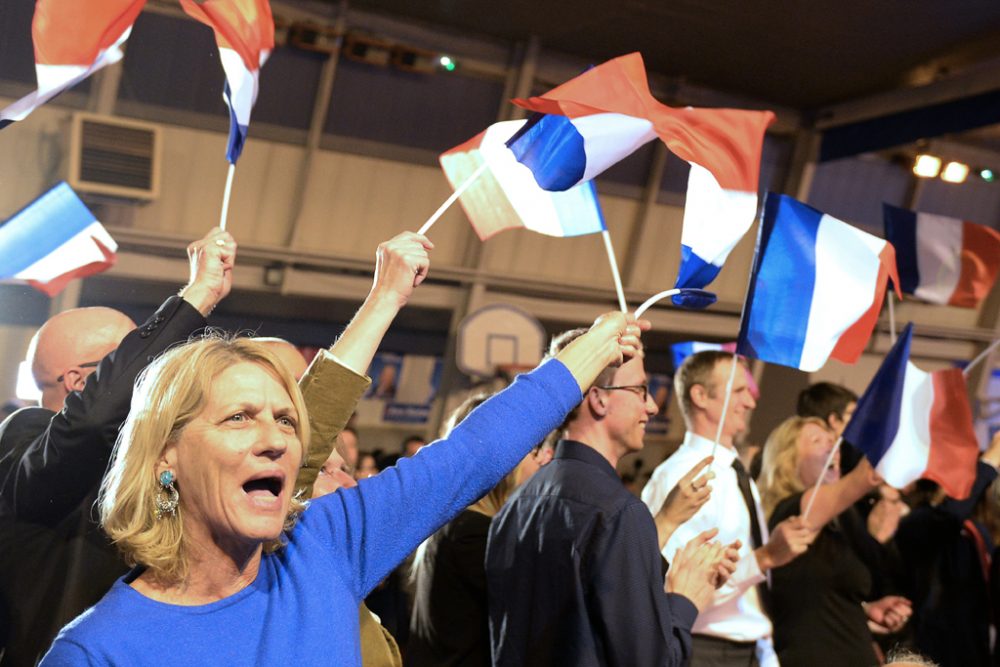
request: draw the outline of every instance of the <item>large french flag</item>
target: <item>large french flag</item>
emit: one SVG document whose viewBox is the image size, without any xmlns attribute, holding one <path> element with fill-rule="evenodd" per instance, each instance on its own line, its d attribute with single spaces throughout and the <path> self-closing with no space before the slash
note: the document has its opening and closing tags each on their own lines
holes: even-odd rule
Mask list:
<svg viewBox="0 0 1000 667">
<path fill-rule="evenodd" d="M 12 279 L 25 281 L 50 296 L 58 294 L 70 281 L 99 273 L 111 267 L 115 260 L 116 243 L 67 183 L 61 182 L 28 205 L 0 226 L 0 279 Z"/>
<path fill-rule="evenodd" d="M 593 183 L 588 181 L 564 191 L 548 191 L 539 186 L 529 168 L 519 162 L 506 144 L 507 140 L 526 124 L 526 120 L 498 122 L 471 139 L 443 153 L 439 158 L 443 171 L 453 188 L 457 189 L 471 178 L 476 178 L 460 196 L 460 202 L 480 240 L 485 240 L 506 229 L 523 228 L 551 236 L 564 237 L 598 233 L 606 229 L 604 219 Z"/>
<path fill-rule="evenodd" d="M 32 35 L 36 67 L 37 89 L 0 112 L 0 128 L 25 118 L 35 109 L 105 66 L 118 62 L 124 56 L 121 48 L 129 36 L 133 24 L 145 4 L 145 0 L 37 0 L 32 23 Z"/>
<path fill-rule="evenodd" d="M 817 371 L 831 357 L 852 364 L 858 359 L 867 343 L 878 317 L 889 278 L 898 286 L 894 250 L 891 244 L 786 196 L 768 193 L 737 346 L 739 354 L 808 371 Z"/>
<path fill-rule="evenodd" d="M 220 52 L 220 58 L 226 77 L 226 83 L 223 96 L 230 112 L 230 132 L 226 159 L 233 164 L 238 160 L 246 140 L 252 110 L 258 94 L 259 71 L 274 48 L 274 24 L 268 0 L 205 0 L 199 3 L 192 0 L 179 0 L 185 12 L 213 29 Z"/>
<path fill-rule="evenodd" d="M 928 373 L 919 369 L 909 361 L 913 326 L 909 323 L 890 351 L 864 394 L 843 434 L 844 440 L 859 448 L 877 471 L 891 485 L 900 489 L 918 478 L 928 478 L 938 483 L 951 498 L 965 499 L 972 488 L 979 451 L 965 380 L 960 370 L 956 368 Z"/>
<path fill-rule="evenodd" d="M 884 224 L 886 237 L 896 249 L 902 292 L 935 304 L 975 308 L 991 290 L 1000 271 L 1000 232 L 989 227 L 944 216 L 916 212 L 884 204 Z"/>
<path fill-rule="evenodd" d="M 535 173 L 539 183 L 547 189 L 561 189 L 591 178 L 649 141 L 659 137 L 671 151 L 691 165 L 683 225 L 681 263 L 676 288 L 704 287 L 715 278 L 729 254 L 756 218 L 759 173 L 764 134 L 774 117 L 773 112 L 729 109 L 671 108 L 657 101 L 650 92 L 641 54 L 633 53 L 610 60 L 538 97 L 514 100 L 515 104 L 548 117 L 536 119 L 511 145 Z"/>
</svg>

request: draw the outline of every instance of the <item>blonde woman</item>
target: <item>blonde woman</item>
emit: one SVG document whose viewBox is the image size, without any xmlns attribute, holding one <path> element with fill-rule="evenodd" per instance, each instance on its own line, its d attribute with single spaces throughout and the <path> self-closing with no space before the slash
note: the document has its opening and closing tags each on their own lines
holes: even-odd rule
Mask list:
<svg viewBox="0 0 1000 667">
<path fill-rule="evenodd" d="M 488 666 L 491 664 L 485 565 L 486 546 L 490 522 L 512 493 L 553 457 L 552 443 L 546 441 L 527 454 L 515 468 L 492 489 L 425 541 L 418 550 L 413 566 L 414 600 L 407 651 L 407 666 L 416 667 Z M 477 394 L 468 398 L 452 413 L 441 433 L 445 437 L 473 410 L 489 398 L 489 394 Z"/>
<path fill-rule="evenodd" d="M 140 382 L 100 495 L 101 524 L 135 569 L 117 582 L 102 601 L 64 628 L 43 661 L 44 665 L 111 664 L 301 664 L 360 665 L 358 607 L 365 596 L 414 546 L 494 485 L 581 400 L 581 393 L 605 366 L 640 352 L 640 326 L 619 313 L 603 315 L 579 342 L 482 405 L 449 436 L 381 474 L 311 502 L 303 512 L 291 493 L 309 434 L 308 418 L 297 383 L 267 348 L 248 340 L 204 339 L 173 349 L 151 365 Z"/>
<path fill-rule="evenodd" d="M 835 439 L 825 422 L 817 418 L 791 417 L 772 432 L 764 446 L 762 472 L 759 482 L 764 510 L 772 527 L 790 516 L 802 515 L 812 501 L 806 522 L 820 533 L 807 552 L 796 560 L 772 571 L 769 608 L 774 626 L 774 645 L 782 667 L 830 665 L 874 665 L 878 663 L 872 644 L 871 627 L 894 631 L 900 629 L 910 614 L 909 602 L 892 595 L 870 604 L 875 544 L 852 505 L 881 482 L 865 458 L 847 475 L 840 477 L 839 451 L 826 467 Z"/>
</svg>

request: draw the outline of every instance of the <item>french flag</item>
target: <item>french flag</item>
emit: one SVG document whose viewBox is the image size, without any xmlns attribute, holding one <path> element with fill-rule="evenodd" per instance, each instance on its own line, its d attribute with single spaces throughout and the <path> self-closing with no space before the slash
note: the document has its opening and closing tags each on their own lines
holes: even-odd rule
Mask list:
<svg viewBox="0 0 1000 667">
<path fill-rule="evenodd" d="M 13 216 L 0 227 L 0 279 L 13 279 L 27 282 L 50 297 L 59 293 L 70 281 L 99 273 L 111 267 L 116 259 L 117 244 L 78 197 L 68 184 L 61 182 Z"/>
<path fill-rule="evenodd" d="M 205 0 L 199 3 L 192 0 L 179 0 L 186 13 L 212 28 L 215 34 L 226 79 L 223 97 L 230 111 L 230 132 L 226 159 L 233 165 L 238 160 L 247 137 L 251 113 L 258 94 L 259 69 L 263 66 L 274 47 L 274 24 L 268 0 Z"/>
<path fill-rule="evenodd" d="M 539 186 L 529 168 L 519 162 L 506 144 L 507 140 L 526 124 L 525 120 L 497 122 L 471 139 L 443 153 L 439 159 L 442 169 L 453 188 L 457 190 L 471 178 L 475 179 L 460 196 L 460 202 L 478 236 L 484 241 L 506 229 L 523 228 L 550 236 L 567 237 L 601 232 L 607 229 L 594 185 L 588 181 L 564 191 L 548 191 Z"/>
<path fill-rule="evenodd" d="M 1000 271 L 1000 232 L 988 227 L 944 216 L 916 212 L 884 204 L 884 224 L 886 237 L 896 249 L 902 292 L 935 304 L 975 308 L 991 290 Z"/>
<path fill-rule="evenodd" d="M 736 351 L 743 355 L 808 371 L 820 370 L 830 356 L 847 363 L 853 363 L 859 358 L 871 335 L 881 307 L 889 278 L 898 286 L 893 245 L 786 196 L 769 193 L 767 197 Z"/>
<path fill-rule="evenodd" d="M 729 109 L 671 108 L 657 101 L 650 92 L 641 54 L 633 53 L 605 62 L 541 96 L 514 100 L 518 106 L 548 116 L 536 119 L 511 141 L 511 148 L 531 168 L 543 189 L 560 189 L 590 179 L 652 139 L 660 138 L 673 153 L 691 164 L 682 234 L 682 258 L 676 288 L 702 288 L 715 278 L 733 248 L 744 235 L 756 217 L 759 173 L 764 134 L 774 117 L 772 112 Z"/>
<path fill-rule="evenodd" d="M 118 62 L 123 57 L 122 46 L 128 38 L 133 24 L 145 4 L 145 0 L 37 0 L 32 23 L 32 33 L 38 89 L 0 111 L 0 128 L 25 118 L 35 109 L 105 66 Z"/>
<path fill-rule="evenodd" d="M 896 342 L 858 403 L 855 411 L 842 437 L 863 452 L 876 470 L 890 485 L 900 489 L 920 477 L 939 483 L 950 498 L 961 499 L 968 497 L 973 484 L 979 451 L 964 377 L 959 369 L 954 368 L 928 373 L 919 369 L 909 361 L 913 326 L 909 323 Z"/>
</svg>

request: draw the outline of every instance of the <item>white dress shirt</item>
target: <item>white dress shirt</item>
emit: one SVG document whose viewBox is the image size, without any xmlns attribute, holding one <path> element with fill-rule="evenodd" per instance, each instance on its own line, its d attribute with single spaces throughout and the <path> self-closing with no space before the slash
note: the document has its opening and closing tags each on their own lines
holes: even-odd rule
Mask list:
<svg viewBox="0 0 1000 667">
<path fill-rule="evenodd" d="M 716 476 L 710 483 L 713 489 L 710 498 L 692 518 L 677 528 L 661 552 L 669 562 L 673 562 L 676 551 L 703 531 L 717 527 L 719 532 L 715 540 L 727 545 L 738 539 L 742 542 L 737 569 L 724 586 L 716 591 L 711 603 L 699 613 L 692 632 L 740 642 L 749 642 L 769 638 L 772 632 L 772 623 L 763 610 L 756 585 L 765 581 L 766 577 L 762 572 L 753 553 L 750 518 L 731 463 L 736 457 L 735 450 L 721 444 L 716 449 L 714 461 L 711 468 Z M 657 467 L 641 494 L 642 500 L 655 515 L 661 507 L 670 490 L 700 461 L 712 453 L 712 440 L 687 432 L 683 443 L 675 453 Z M 764 542 L 768 539 L 767 527 L 756 486 L 751 480 L 751 488 Z"/>
</svg>

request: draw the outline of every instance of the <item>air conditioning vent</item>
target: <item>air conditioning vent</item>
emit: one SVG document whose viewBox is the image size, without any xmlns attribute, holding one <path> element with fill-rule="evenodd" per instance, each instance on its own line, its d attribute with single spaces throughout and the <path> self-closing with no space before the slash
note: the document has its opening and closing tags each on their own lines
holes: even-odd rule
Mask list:
<svg viewBox="0 0 1000 667">
<path fill-rule="evenodd" d="M 73 118 L 68 182 L 78 192 L 131 200 L 152 201 L 158 196 L 159 184 L 160 127 L 154 125 L 77 112 Z"/>
</svg>

